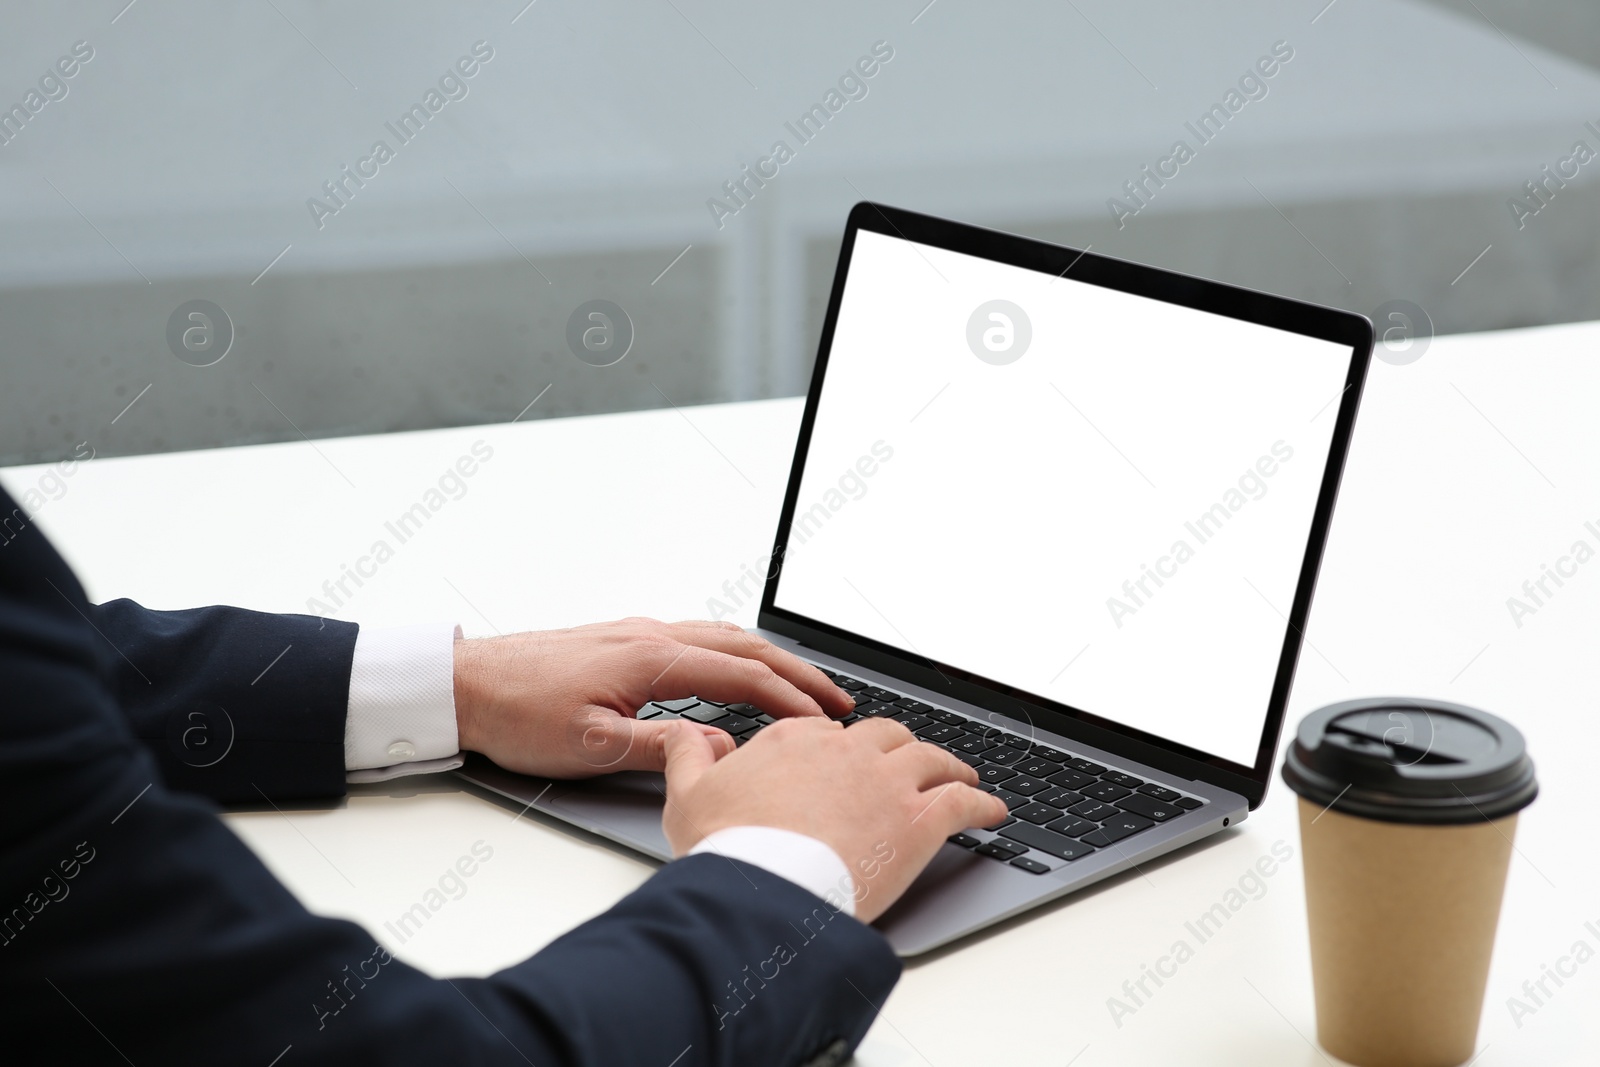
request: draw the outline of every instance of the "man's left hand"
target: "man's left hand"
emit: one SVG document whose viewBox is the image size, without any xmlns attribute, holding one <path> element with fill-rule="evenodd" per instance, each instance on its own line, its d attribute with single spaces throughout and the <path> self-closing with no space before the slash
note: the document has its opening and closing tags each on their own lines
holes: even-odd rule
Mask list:
<svg viewBox="0 0 1600 1067">
<path fill-rule="evenodd" d="M 508 770 L 545 777 L 582 778 L 620 770 L 663 770 L 667 721 L 635 720 L 635 711 L 652 701 L 694 696 L 725 703 L 751 703 L 774 717 L 841 717 L 853 710 L 853 699 L 812 665 L 729 622 L 694 621 L 669 624 L 640 617 L 615 622 L 455 642 L 454 687 L 460 748 L 483 753 Z M 719 758 L 734 749 L 733 739 L 722 731 L 702 726 Z"/>
</svg>

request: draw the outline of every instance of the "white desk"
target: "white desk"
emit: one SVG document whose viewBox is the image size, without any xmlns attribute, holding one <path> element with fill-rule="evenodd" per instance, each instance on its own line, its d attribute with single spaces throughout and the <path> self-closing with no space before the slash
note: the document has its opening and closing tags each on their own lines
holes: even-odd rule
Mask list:
<svg viewBox="0 0 1600 1067">
<path fill-rule="evenodd" d="M 1600 948 L 1584 921 L 1600 922 L 1600 865 L 1594 854 L 1596 623 L 1600 621 L 1600 560 L 1588 563 L 1518 629 L 1504 603 L 1579 538 L 1600 543 L 1582 524 L 1600 518 L 1600 449 L 1593 444 L 1593 411 L 1600 398 L 1599 324 L 1439 339 L 1415 365 L 1374 364 L 1288 721 L 1329 700 L 1376 693 L 1438 695 L 1505 714 L 1527 733 L 1544 789 L 1522 821 L 1480 1037 L 1481 1067 L 1591 1063 L 1600 1032 L 1591 1006 L 1600 992 L 1600 960 L 1585 964 L 1536 1012 L 1515 1025 L 1505 1001 L 1582 939 Z M 783 400 L 647 413 L 90 462 L 37 517 L 99 598 L 127 595 L 159 608 L 219 602 L 293 612 L 358 555 L 474 441 L 490 442 L 495 454 L 447 506 L 363 587 L 340 614 L 371 625 L 447 617 L 475 632 L 545 627 L 630 614 L 692 617 L 769 544 L 801 404 Z M 1277 783 L 1262 809 L 1236 831 L 911 965 L 859 1055 L 869 1065 L 1036 1062 L 1080 1066 L 1145 1063 L 1309 1065 L 1324 1062 L 1304 1041 L 1314 1028 L 1293 804 Z M 485 973 L 522 958 L 647 878 L 646 862 L 464 792 L 447 778 L 357 789 L 338 810 L 229 815 L 228 822 L 312 910 L 354 918 L 379 934 L 480 838 L 494 857 L 398 955 L 434 974 Z M 1119 1029 L 1106 1001 L 1187 933 L 1183 924 L 1213 904 L 1280 838 L 1297 855 Z M 2 479 L 14 494 L 38 483 L 43 468 L 12 468 Z M 909 398 L 884 419 L 909 418 L 923 398 Z"/>
</svg>

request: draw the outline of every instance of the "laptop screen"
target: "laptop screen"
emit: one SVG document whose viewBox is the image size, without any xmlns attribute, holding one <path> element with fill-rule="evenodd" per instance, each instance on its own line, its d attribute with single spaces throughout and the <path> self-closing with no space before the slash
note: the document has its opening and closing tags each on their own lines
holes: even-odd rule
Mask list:
<svg viewBox="0 0 1600 1067">
<path fill-rule="evenodd" d="M 862 229 L 856 235 L 773 603 L 778 608 L 1245 766 L 1255 763 L 1352 353 L 1348 346 L 1003 263 Z"/>
</svg>

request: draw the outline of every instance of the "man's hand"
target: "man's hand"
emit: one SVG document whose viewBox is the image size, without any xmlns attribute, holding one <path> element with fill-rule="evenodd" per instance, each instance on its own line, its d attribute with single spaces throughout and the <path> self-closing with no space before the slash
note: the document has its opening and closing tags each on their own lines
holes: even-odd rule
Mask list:
<svg viewBox="0 0 1600 1067">
<path fill-rule="evenodd" d="M 670 624 L 635 618 L 567 629 L 459 641 L 455 643 L 454 688 L 460 748 L 485 754 L 505 769 L 540 776 L 574 778 L 624 770 L 661 770 L 665 763 L 664 739 L 670 722 L 637 721 L 631 716 L 647 702 L 696 695 L 721 702 L 754 704 L 775 717 L 841 717 L 853 709 L 853 699 L 811 665 L 731 623 L 703 621 Z M 702 736 L 713 757 L 733 751 L 733 741 L 725 732 L 684 723 Z"/>
<path fill-rule="evenodd" d="M 902 724 L 874 717 L 847 728 L 814 716 L 769 725 L 736 754 L 725 760 L 693 723 L 669 723 L 666 738 L 667 804 L 663 827 L 676 855 L 682 855 L 715 830 L 737 825 L 771 826 L 806 834 L 831 846 L 852 871 L 857 918 L 870 923 L 901 895 L 949 835 L 964 828 L 996 824 L 1007 814 L 1003 802 L 975 788 L 976 771 L 936 746 L 918 742 Z"/>
</svg>

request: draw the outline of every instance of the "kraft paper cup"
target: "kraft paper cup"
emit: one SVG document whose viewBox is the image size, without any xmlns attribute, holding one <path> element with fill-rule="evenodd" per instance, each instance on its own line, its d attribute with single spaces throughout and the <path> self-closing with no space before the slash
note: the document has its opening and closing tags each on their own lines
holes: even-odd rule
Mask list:
<svg viewBox="0 0 1600 1067">
<path fill-rule="evenodd" d="M 1472 1058 L 1518 814 L 1538 793 L 1522 735 L 1498 717 L 1464 706 L 1406 699 L 1352 701 L 1316 711 L 1302 722 L 1282 772 L 1298 799 L 1319 1043 L 1330 1053 L 1359 1067 L 1456 1067 Z"/>
</svg>

